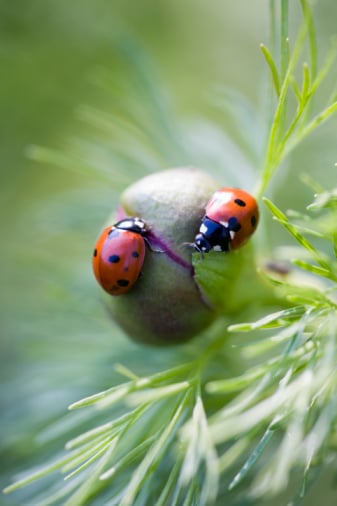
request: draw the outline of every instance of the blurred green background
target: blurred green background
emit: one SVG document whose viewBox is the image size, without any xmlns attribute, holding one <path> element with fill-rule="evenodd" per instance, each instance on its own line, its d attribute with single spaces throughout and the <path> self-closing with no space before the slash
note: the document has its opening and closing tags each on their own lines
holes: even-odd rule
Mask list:
<svg viewBox="0 0 337 506">
<path fill-rule="evenodd" d="M 139 372 L 145 366 L 147 353 L 128 341 L 105 317 L 91 273 L 90 260 L 91 250 L 101 225 L 118 201 L 118 192 L 126 181 L 142 174 L 142 170 L 120 175 L 114 185 L 104 185 L 92 175 L 65 169 L 55 164 L 39 163 L 26 157 L 27 145 L 40 145 L 67 152 L 70 144 L 83 136 L 87 139 L 97 138 L 97 131 L 82 123 L 76 112 L 83 103 L 104 110 L 113 110 L 101 89 L 95 85 L 95 77 L 100 68 L 107 68 L 116 81 L 121 101 L 128 99 L 122 91 L 128 87 L 129 73 L 119 49 L 121 40 L 130 40 L 148 54 L 160 82 L 169 93 L 178 122 L 183 118 L 204 118 L 235 134 L 230 121 L 212 102 L 215 86 L 222 85 L 243 94 L 258 108 L 264 93 L 265 68 L 258 44 L 268 41 L 268 0 L 216 0 L 209 2 L 198 0 L 159 2 L 155 0 L 130 1 L 50 0 L 1 0 L 0 5 L 0 46 L 1 68 L 0 89 L 1 245 L 1 343 L 0 362 L 2 386 L 1 391 L 1 486 L 5 485 L 15 471 L 42 461 L 43 445 L 49 440 L 47 455 L 60 444 L 54 434 L 50 439 L 47 432 L 37 440 L 33 436 L 65 412 L 66 406 L 80 397 L 110 386 L 116 379 L 111 365 L 127 355 L 129 367 L 134 360 Z M 301 208 L 310 201 L 311 193 L 298 179 L 299 172 L 308 171 L 330 188 L 336 181 L 336 119 L 332 119 L 296 151 L 289 170 L 279 177 L 273 196 L 281 207 Z M 337 5 L 333 0 L 321 0 L 315 11 L 320 56 L 326 54 L 330 37 L 336 31 Z M 299 6 L 293 6 L 290 29 L 295 30 L 300 20 Z M 157 353 L 157 368 L 176 353 L 170 350 Z M 0 499 L 5 504 L 21 504 L 20 494 Z M 158 163 L 158 169 L 165 168 L 178 159 L 171 156 Z M 188 160 L 184 157 L 180 163 L 198 164 L 198 158 Z M 330 78 L 330 88 L 337 76 L 335 70 Z M 323 85 L 322 104 L 325 98 Z"/>
</svg>

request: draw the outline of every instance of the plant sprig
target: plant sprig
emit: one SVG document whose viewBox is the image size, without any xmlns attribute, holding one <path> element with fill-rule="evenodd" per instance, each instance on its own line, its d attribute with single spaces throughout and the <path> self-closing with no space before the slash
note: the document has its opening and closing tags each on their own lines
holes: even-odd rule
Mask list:
<svg viewBox="0 0 337 506">
<path fill-rule="evenodd" d="M 283 306 L 261 315 L 261 310 L 266 304 L 261 294 L 254 293 L 247 303 L 261 301 L 258 313 L 252 321 L 237 323 L 239 315 L 218 322 L 197 344 L 198 355 L 174 367 L 141 377 L 121 364 L 116 367 L 127 379 L 122 383 L 70 404 L 70 417 L 80 410 L 87 413 L 87 429 L 68 440 L 62 455 L 44 467 L 25 476 L 6 488 L 5 493 L 12 492 L 41 479 L 41 493 L 36 494 L 33 504 L 46 505 L 61 503 L 70 506 L 100 504 L 130 506 L 144 504 L 198 505 L 223 504 L 228 494 L 243 493 L 239 486 L 245 485 L 245 498 L 272 495 L 284 490 L 295 466 L 303 470 L 303 482 L 298 485 L 298 497 L 302 497 L 316 472 L 335 452 L 337 427 L 336 372 L 337 336 L 336 310 L 337 190 L 326 191 L 313 181 L 317 194 L 306 215 L 300 216 L 301 224 L 266 198 L 265 203 L 275 219 L 298 245 L 298 253 L 288 274 L 262 272 L 261 276 L 278 295 L 273 300 L 283 301 Z M 317 71 L 317 53 L 313 18 L 307 2 L 302 0 L 303 22 L 292 50 L 288 38 L 288 1 L 281 0 L 281 31 L 280 66 L 272 51 L 262 44 L 261 49 L 270 71 L 276 103 L 267 143 L 258 194 L 262 195 L 280 164 L 301 141 L 337 109 L 336 96 L 332 98 L 323 110 L 310 118 L 313 99 L 333 63 L 337 50 L 333 48 L 321 70 Z M 141 80 L 142 97 L 154 92 L 154 115 L 159 123 L 165 113 L 156 91 L 147 78 Z M 50 150 L 34 149 L 34 157 L 61 165 L 74 165 L 73 157 L 58 157 Z M 105 180 L 109 179 L 104 165 L 94 165 L 76 159 L 80 170 L 97 173 Z M 309 63 L 303 62 L 302 82 L 298 84 L 295 75 L 306 40 L 309 46 Z M 109 117 L 87 109 L 82 114 L 109 129 Z M 289 119 L 288 99 L 291 92 L 297 100 L 297 109 Z M 213 300 L 223 308 L 226 294 L 215 293 Z M 165 155 L 168 151 L 165 133 L 172 126 L 164 120 Z M 272 1 L 272 26 L 276 27 L 275 6 Z M 49 489 L 47 477 L 53 473 L 56 477 Z M 320 220 L 312 220 L 313 213 L 320 213 Z M 126 168 L 130 162 L 127 155 L 123 160 Z M 100 76 L 106 86 L 109 80 Z M 219 275 L 214 264 L 214 276 Z"/>
<path fill-rule="evenodd" d="M 263 195 L 274 173 L 281 163 L 293 150 L 302 141 L 321 124 L 332 116 L 337 109 L 336 97 L 334 93 L 324 108 L 309 119 L 310 111 L 312 107 L 313 99 L 320 85 L 332 67 L 337 55 L 337 42 L 334 43 L 320 71 L 317 73 L 317 47 L 312 15 L 307 0 L 300 0 L 303 12 L 303 21 L 291 52 L 289 48 L 290 42 L 285 27 L 287 23 L 282 22 L 281 37 L 281 66 L 280 71 L 271 51 L 262 43 L 261 49 L 270 71 L 276 96 L 276 106 L 269 132 L 262 171 L 262 175 L 257 193 L 259 197 Z M 306 37 L 309 45 L 309 62 L 302 63 L 302 84 L 298 83 L 295 72 L 300 63 Z M 281 4 L 281 18 L 287 20 L 288 2 L 284 0 Z M 295 95 L 297 102 L 296 110 L 292 111 L 288 105 L 291 92 Z M 287 122 L 287 115 L 291 115 Z"/>
</svg>

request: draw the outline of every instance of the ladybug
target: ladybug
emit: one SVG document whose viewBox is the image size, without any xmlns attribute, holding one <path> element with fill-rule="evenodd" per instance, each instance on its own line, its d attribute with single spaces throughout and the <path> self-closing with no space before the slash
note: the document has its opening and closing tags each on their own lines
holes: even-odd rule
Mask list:
<svg viewBox="0 0 337 506">
<path fill-rule="evenodd" d="M 120 295 L 130 290 L 140 276 L 141 270 L 144 262 L 146 245 L 145 247 L 146 235 L 149 229 L 146 224 L 142 219 L 135 217 L 130 217 L 122 220 L 113 225 L 104 229 L 97 242 L 94 250 L 92 262 L 93 269 L 96 279 L 103 289 L 111 295 Z"/>
<path fill-rule="evenodd" d="M 205 215 L 202 219 L 199 231 L 195 238 L 193 245 L 194 249 L 200 253 L 208 252 L 211 250 L 228 252 L 230 250 L 235 250 L 244 244 L 255 230 L 257 226 L 259 217 L 259 212 L 256 200 L 250 194 L 243 190 L 234 188 L 225 187 L 215 192 L 207 204 L 205 210 Z"/>
</svg>

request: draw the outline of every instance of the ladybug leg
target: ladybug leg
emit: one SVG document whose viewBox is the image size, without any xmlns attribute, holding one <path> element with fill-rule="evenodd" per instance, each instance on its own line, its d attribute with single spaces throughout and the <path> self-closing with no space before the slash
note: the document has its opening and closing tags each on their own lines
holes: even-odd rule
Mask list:
<svg viewBox="0 0 337 506">
<path fill-rule="evenodd" d="M 154 249 L 151 244 L 147 237 L 143 237 L 145 242 L 147 246 L 151 252 L 160 253 L 166 253 L 162 250 Z"/>
<path fill-rule="evenodd" d="M 199 252 L 199 261 L 202 261 L 204 258 L 204 252 L 195 244 L 191 244 L 191 245 L 198 254 Z"/>
</svg>

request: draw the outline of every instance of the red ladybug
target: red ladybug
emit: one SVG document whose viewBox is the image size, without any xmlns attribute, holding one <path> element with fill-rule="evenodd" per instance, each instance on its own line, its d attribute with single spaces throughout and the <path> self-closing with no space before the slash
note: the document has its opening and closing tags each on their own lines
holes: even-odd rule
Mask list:
<svg viewBox="0 0 337 506">
<path fill-rule="evenodd" d="M 120 295 L 130 290 L 139 277 L 144 262 L 145 254 L 145 236 L 148 231 L 148 228 L 145 222 L 139 218 L 131 217 L 122 220 L 111 226 L 104 229 L 97 242 L 94 250 L 92 263 L 95 276 L 102 288 L 111 295 Z"/>
<path fill-rule="evenodd" d="M 245 191 L 240 189 L 224 187 L 214 193 L 210 200 L 207 204 L 200 228 L 193 245 L 195 250 L 201 253 L 209 252 L 211 250 L 228 252 L 229 250 L 238 248 L 244 244 L 255 230 L 257 226 L 259 217 L 259 212 L 256 200 L 250 194 Z"/>
</svg>

